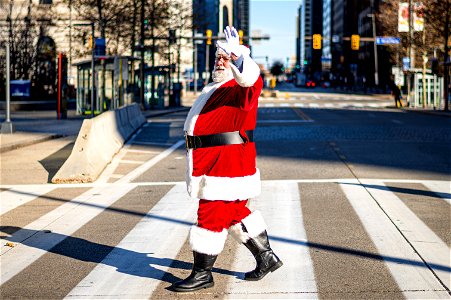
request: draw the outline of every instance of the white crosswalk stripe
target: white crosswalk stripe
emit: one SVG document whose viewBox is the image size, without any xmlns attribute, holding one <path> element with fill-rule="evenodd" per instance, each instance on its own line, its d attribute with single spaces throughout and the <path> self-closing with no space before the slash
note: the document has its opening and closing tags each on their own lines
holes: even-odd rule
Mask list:
<svg viewBox="0 0 451 300">
<path fill-rule="evenodd" d="M 185 184 L 179 184 L 174 186 L 148 213 L 149 218 L 144 217 L 101 263 L 68 294 L 66 298 L 77 299 L 84 298 L 88 299 L 97 298 L 125 298 L 142 299 L 150 297 L 153 291 L 159 283 L 170 263 L 169 259 L 176 257 L 189 233 L 189 224 L 193 224 L 197 207 L 196 202 L 187 197 Z M 143 266 L 150 266 L 143 276 L 134 276 L 143 272 Z"/>
<path fill-rule="evenodd" d="M 443 249 L 442 244 L 433 232 L 425 233 L 426 229 L 424 224 L 406 207 L 402 203 L 392 192 L 367 187 L 371 194 L 368 193 L 364 186 L 351 182 L 339 184 L 358 215 L 366 230 L 378 249 L 379 253 L 384 259 L 388 268 L 400 287 L 407 299 L 419 297 L 425 299 L 447 298 L 447 292 L 439 291 L 444 289 L 409 244 L 403 238 L 392 222 L 393 220 L 401 226 L 403 234 L 420 232 L 417 236 L 412 237 L 416 247 L 423 248 L 420 255 L 426 255 L 426 261 L 444 266 L 450 257 L 443 257 L 450 249 Z M 386 215 L 380 212 L 378 203 L 384 208 L 392 219 L 388 219 Z M 430 256 L 422 251 L 432 251 Z M 426 246 L 427 241 L 433 243 Z M 438 255 L 435 259 L 432 255 Z M 423 240 L 425 244 L 421 245 Z"/>
<path fill-rule="evenodd" d="M 0 193 L 0 200 L 1 198 L 0 207 L 0 215 L 7 213 L 7 212 L 27 203 L 51 191 L 57 187 L 53 185 L 27 186 L 24 185 L 19 187 L 15 187 Z"/>
<path fill-rule="evenodd" d="M 230 296 L 234 296 L 244 294 L 256 296 L 260 299 L 269 298 L 286 298 L 289 294 L 297 296 L 301 293 L 303 298 L 317 298 L 317 293 L 313 266 L 306 243 L 307 239 L 303 224 L 298 184 L 294 182 L 265 182 L 262 186 L 262 193 L 256 200 L 251 202 L 251 209 L 260 210 L 269 228 L 271 246 L 284 263 L 283 272 L 274 272 L 260 281 L 251 285 L 245 282 L 229 281 Z M 245 272 L 251 270 L 255 266 L 255 262 L 246 247 L 240 247 L 235 258 L 233 269 Z M 273 209 L 277 205 L 277 210 Z"/>
<path fill-rule="evenodd" d="M 368 179 L 355 180 L 342 179 L 305 180 L 270 180 L 262 182 L 262 193 L 256 200 L 250 202 L 251 209 L 259 209 L 267 222 L 272 247 L 285 263 L 281 271 L 275 272 L 258 282 L 247 282 L 230 275 L 223 297 L 233 299 L 246 297 L 251 298 L 319 298 L 314 263 L 311 259 L 304 224 L 298 183 L 313 183 L 337 182 L 357 215 L 403 295 L 408 299 L 417 298 L 449 299 L 449 294 L 443 286 L 450 287 L 450 251 L 448 246 L 402 202 L 400 198 L 385 186 L 383 182 L 404 182 L 400 180 Z M 129 182 L 177 148 L 174 147 L 149 160 L 144 166 L 126 175 L 119 183 L 94 186 L 87 192 L 45 214 L 23 228 L 1 240 L 1 252 L 0 271 L 2 284 L 21 272 L 53 247 L 95 218 L 104 210 L 138 186 L 145 185 L 175 185 L 171 189 L 124 238 L 66 297 L 71 298 L 151 298 L 162 278 L 188 238 L 189 226 L 195 221 L 197 202 L 188 199 L 184 182 Z M 2 192 L 2 213 L 31 201 L 34 196 L 25 199 L 14 191 L 32 195 L 42 195 L 53 189 L 53 185 L 34 185 L 25 190 L 23 186 L 10 186 L 10 190 Z M 232 262 L 232 270 L 243 272 L 253 269 L 254 261 L 247 249 L 239 245 Z M 421 183 L 449 203 L 449 181 L 405 180 L 410 183 Z M 13 242 L 15 247 L 4 246 L 7 241 Z M 7 206 L 3 206 L 4 196 L 8 198 Z M 142 266 L 150 266 L 145 271 Z M 57 188 L 70 187 L 63 185 Z"/>
</svg>

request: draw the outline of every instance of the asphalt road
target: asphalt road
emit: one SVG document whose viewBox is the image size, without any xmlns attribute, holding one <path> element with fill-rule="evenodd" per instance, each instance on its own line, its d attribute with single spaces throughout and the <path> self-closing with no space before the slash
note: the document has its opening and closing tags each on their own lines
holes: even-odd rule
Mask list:
<svg viewBox="0 0 451 300">
<path fill-rule="evenodd" d="M 299 99 L 273 101 L 262 99 L 254 138 L 257 144 L 257 163 L 262 175 L 262 195 L 250 201 L 250 209 L 260 209 L 268 225 L 272 247 L 284 262 L 284 266 L 257 283 L 242 281 L 245 272 L 253 268 L 252 258 L 245 248 L 229 238 L 214 268 L 215 287 L 194 293 L 176 294 L 165 289 L 173 282 L 189 275 L 192 259 L 187 239 L 190 225 L 195 221 L 197 203 L 187 197 L 185 186 L 185 153 L 182 132 L 185 112 L 151 119 L 124 147 L 95 184 L 61 185 L 48 184 L 51 175 L 69 153 L 73 142 L 70 138 L 53 140 L 2 154 L 2 168 L 10 173 L 2 172 L 1 261 L 1 298 L 46 298 L 199 299 L 287 298 L 356 299 L 406 298 L 437 299 L 450 297 L 450 268 L 451 135 L 449 118 L 385 108 L 370 101 L 363 106 L 350 104 L 330 106 L 300 105 L 305 100 Z M 35 162 L 27 162 L 26 153 L 40 155 Z"/>
</svg>

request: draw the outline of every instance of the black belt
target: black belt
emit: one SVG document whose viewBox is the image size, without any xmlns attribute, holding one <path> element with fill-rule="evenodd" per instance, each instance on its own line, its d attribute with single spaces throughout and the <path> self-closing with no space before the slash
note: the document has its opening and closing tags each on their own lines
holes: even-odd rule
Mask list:
<svg viewBox="0 0 451 300">
<path fill-rule="evenodd" d="M 246 137 L 242 137 L 238 131 L 221 133 L 208 135 L 193 136 L 187 135 L 185 136 L 186 146 L 187 149 L 195 149 L 199 148 L 219 146 L 223 145 L 240 144 L 247 142 L 245 141 L 253 142 L 253 130 L 248 130 L 244 132 L 247 134 L 247 139 L 246 141 Z"/>
</svg>

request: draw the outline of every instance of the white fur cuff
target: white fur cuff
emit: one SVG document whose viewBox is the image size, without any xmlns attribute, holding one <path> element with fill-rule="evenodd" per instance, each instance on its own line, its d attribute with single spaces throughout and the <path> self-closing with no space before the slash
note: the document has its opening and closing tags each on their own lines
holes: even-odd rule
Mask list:
<svg viewBox="0 0 451 300">
<path fill-rule="evenodd" d="M 242 223 L 238 223 L 230 227 L 228 231 L 229 231 L 230 235 L 239 243 L 246 243 L 249 239 L 250 238 L 248 233 L 243 231 L 242 227 Z"/>
<path fill-rule="evenodd" d="M 260 212 L 258 211 L 254 211 L 249 215 L 241 221 L 245 226 L 249 236 L 250 237 L 252 238 L 257 236 L 264 231 L 267 230 L 267 226 Z"/>
<path fill-rule="evenodd" d="M 190 232 L 190 245 L 193 251 L 204 254 L 213 255 L 217 255 L 222 252 L 227 235 L 227 230 L 224 229 L 222 232 L 215 232 L 193 225 Z"/>
</svg>

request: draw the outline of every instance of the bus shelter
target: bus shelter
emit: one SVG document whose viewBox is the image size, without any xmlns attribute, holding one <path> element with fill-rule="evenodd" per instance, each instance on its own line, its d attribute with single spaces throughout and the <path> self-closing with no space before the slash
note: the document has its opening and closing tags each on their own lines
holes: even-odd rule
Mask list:
<svg viewBox="0 0 451 300">
<path fill-rule="evenodd" d="M 93 108 L 95 114 L 99 114 L 106 110 L 115 109 L 126 104 L 130 104 L 134 100 L 133 89 L 133 77 L 132 70 L 134 70 L 134 62 L 138 59 L 130 56 L 103 56 L 95 58 L 94 71 L 94 100 L 93 107 L 91 107 L 91 93 L 92 77 L 91 60 L 81 61 L 73 65 L 77 67 L 77 83 L 76 110 L 77 114 L 83 114 L 90 115 Z"/>
<path fill-rule="evenodd" d="M 163 108 L 168 106 L 169 102 L 169 97 L 171 85 L 169 78 L 171 69 L 166 65 L 161 66 L 146 66 L 144 69 L 144 105 L 148 108 Z M 139 95 L 140 84 L 139 75 L 139 69 L 136 69 L 134 75 L 135 73 L 135 79 L 134 79 L 137 84 L 136 86 L 135 95 Z M 152 76 L 154 76 L 155 83 L 154 94 L 152 98 Z"/>
</svg>

